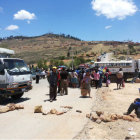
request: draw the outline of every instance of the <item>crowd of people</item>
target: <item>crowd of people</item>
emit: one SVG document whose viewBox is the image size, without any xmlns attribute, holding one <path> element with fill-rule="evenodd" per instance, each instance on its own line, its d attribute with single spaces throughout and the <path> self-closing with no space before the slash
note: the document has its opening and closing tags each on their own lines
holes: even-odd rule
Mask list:
<svg viewBox="0 0 140 140">
<path fill-rule="evenodd" d="M 102 87 L 102 83 L 105 82 L 107 87 L 109 86 L 110 82 L 110 74 L 111 74 L 107 68 L 105 71 L 104 71 L 99 68 L 89 69 L 78 69 L 74 70 L 66 69 L 65 67 L 61 68 L 58 68 L 54 66 L 51 70 L 47 71 L 47 78 L 50 85 L 50 100 L 51 102 L 55 100 L 58 92 L 61 96 L 66 95 L 68 95 L 68 87 L 75 88 L 81 88 L 81 92 L 82 96 L 87 96 L 88 94 L 90 98 L 91 97 L 90 94 L 91 87 L 100 88 Z"/>
<path fill-rule="evenodd" d="M 91 91 L 91 87 L 95 87 L 97 89 L 102 87 L 104 82 L 107 88 L 108 87 L 111 81 L 110 79 L 111 73 L 108 68 L 104 67 L 106 68 L 102 69 L 98 67 L 92 69 L 84 68 L 72 70 L 70 69 L 66 69 L 66 67 L 58 67 L 58 68 L 54 66 L 50 70 L 46 71 L 42 69 L 42 75 L 40 74 L 38 69 L 36 69 L 37 74 L 36 75 L 36 83 L 40 83 L 39 82 L 40 77 L 45 78 L 46 76 L 50 86 L 49 97 L 49 101 L 52 102 L 57 100 L 57 94 L 60 94 L 61 96 L 66 95 L 68 95 L 68 87 L 75 88 L 80 88 L 81 90 L 81 94 L 83 97 L 87 97 L 87 96 L 91 97 L 90 93 Z M 128 111 L 123 114 L 125 115 L 129 115 L 134 109 L 137 116 L 140 117 L 140 98 L 137 98 L 130 106 L 128 109 Z M 123 70 L 121 67 L 116 74 L 117 91 L 118 90 L 122 88 L 120 87 L 125 87 L 124 76 Z M 138 70 L 136 70 L 136 74 L 133 79 L 131 83 L 133 83 L 140 74 L 139 74 Z"/>
</svg>

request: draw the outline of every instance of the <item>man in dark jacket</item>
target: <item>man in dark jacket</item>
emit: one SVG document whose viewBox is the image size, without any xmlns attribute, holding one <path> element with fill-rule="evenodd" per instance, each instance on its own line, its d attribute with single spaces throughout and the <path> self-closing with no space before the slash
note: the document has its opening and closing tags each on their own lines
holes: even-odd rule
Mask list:
<svg viewBox="0 0 140 140">
<path fill-rule="evenodd" d="M 125 114 L 124 112 L 124 115 L 128 115 L 131 114 L 131 113 L 134 109 L 137 116 L 138 117 L 140 118 L 140 98 L 136 98 L 133 103 L 129 106 L 128 110 Z"/>
<path fill-rule="evenodd" d="M 52 72 L 50 72 L 48 76 L 48 80 L 50 85 L 50 102 L 53 102 L 51 101 L 56 100 L 57 92 L 57 86 L 58 78 L 58 74 L 56 70 L 58 68 L 54 67 L 53 66 Z"/>
</svg>

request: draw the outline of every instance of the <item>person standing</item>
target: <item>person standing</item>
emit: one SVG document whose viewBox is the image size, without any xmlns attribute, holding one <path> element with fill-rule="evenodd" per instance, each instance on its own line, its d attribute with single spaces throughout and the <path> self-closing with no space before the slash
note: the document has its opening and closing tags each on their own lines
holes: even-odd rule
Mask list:
<svg viewBox="0 0 140 140">
<path fill-rule="evenodd" d="M 91 82 L 91 79 L 94 79 L 91 77 L 90 70 L 86 70 L 86 72 L 83 76 L 83 79 L 81 83 L 81 94 L 82 96 L 86 96 L 88 94 L 90 98 L 91 96 L 90 97 L 91 88 L 91 84 L 90 86 Z"/>
<path fill-rule="evenodd" d="M 64 69 L 66 68 L 62 68 L 62 70 L 60 74 L 61 80 L 61 93 L 59 93 L 63 96 L 64 95 L 68 95 L 68 72 Z"/>
<path fill-rule="evenodd" d="M 73 89 L 74 88 L 76 88 L 78 83 L 78 75 L 73 69 L 71 75 L 71 81 Z"/>
<path fill-rule="evenodd" d="M 50 72 L 48 76 L 48 80 L 50 85 L 50 102 L 54 101 L 55 99 L 56 101 L 57 91 L 57 86 L 58 78 L 58 74 L 56 70 L 58 68 L 54 67 L 53 66 L 52 72 Z"/>
<path fill-rule="evenodd" d="M 117 89 L 120 89 L 122 84 L 123 84 L 123 72 L 122 68 L 120 68 L 118 73 L 116 74 L 117 78 Z"/>
<path fill-rule="evenodd" d="M 36 84 L 40 83 L 39 82 L 40 76 L 39 72 L 39 68 L 37 68 L 36 71 Z"/>
<path fill-rule="evenodd" d="M 105 79 L 106 87 L 109 87 L 110 81 L 110 76 L 109 69 L 106 69 L 105 75 Z"/>
<path fill-rule="evenodd" d="M 100 75 L 97 69 L 96 69 L 94 73 L 95 86 L 97 90 L 98 86 L 99 88 L 99 83 Z"/>
<path fill-rule="evenodd" d="M 99 67 L 99 73 L 100 77 L 99 82 L 99 88 L 103 87 L 102 86 L 103 76 L 103 72 Z"/>
</svg>

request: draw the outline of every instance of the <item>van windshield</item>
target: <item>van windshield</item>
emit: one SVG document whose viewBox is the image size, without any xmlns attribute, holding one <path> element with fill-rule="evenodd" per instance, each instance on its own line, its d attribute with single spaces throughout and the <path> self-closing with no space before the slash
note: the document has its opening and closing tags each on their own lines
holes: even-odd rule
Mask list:
<svg viewBox="0 0 140 140">
<path fill-rule="evenodd" d="M 5 67 L 6 68 L 8 73 L 11 75 L 27 74 L 31 73 L 30 72 L 29 68 L 28 67 L 24 62 L 23 60 L 13 59 L 4 59 Z"/>
</svg>

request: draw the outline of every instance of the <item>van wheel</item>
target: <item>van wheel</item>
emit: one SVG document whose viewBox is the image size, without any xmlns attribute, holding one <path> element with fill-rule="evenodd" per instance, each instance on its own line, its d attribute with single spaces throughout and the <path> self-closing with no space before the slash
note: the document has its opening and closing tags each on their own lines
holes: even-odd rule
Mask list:
<svg viewBox="0 0 140 140">
<path fill-rule="evenodd" d="M 18 99 L 22 97 L 24 93 L 19 93 L 21 94 L 13 95 L 10 97 L 14 99 L 14 100 Z"/>
</svg>

